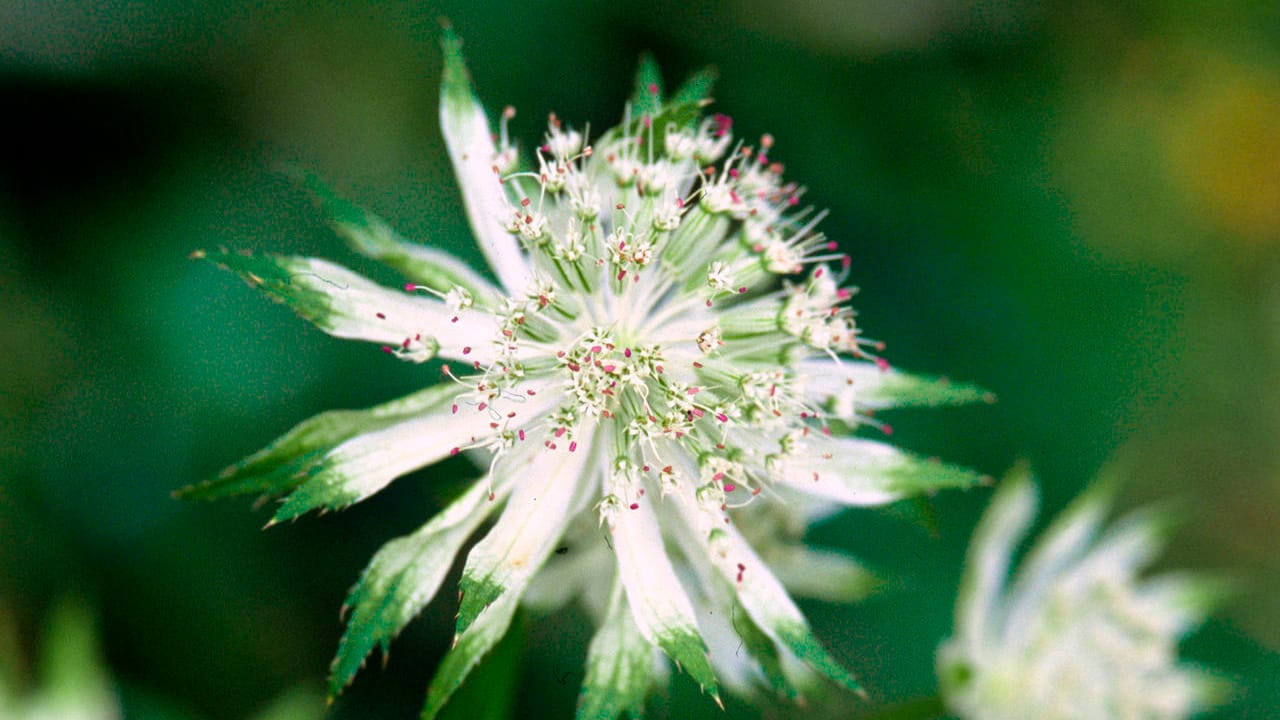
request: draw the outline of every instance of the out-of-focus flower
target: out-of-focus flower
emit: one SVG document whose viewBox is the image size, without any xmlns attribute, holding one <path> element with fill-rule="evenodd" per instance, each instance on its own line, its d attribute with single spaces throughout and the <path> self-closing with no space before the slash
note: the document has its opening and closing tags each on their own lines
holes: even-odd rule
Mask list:
<svg viewBox="0 0 1280 720">
<path fill-rule="evenodd" d="M 1205 618 L 1219 583 L 1179 573 L 1141 579 L 1138 574 L 1158 553 L 1167 523 L 1157 512 L 1138 512 L 1101 531 L 1109 505 L 1100 486 L 1087 493 L 1045 532 L 1006 587 L 1012 556 L 1035 516 L 1038 492 L 1027 476 L 1006 479 L 979 525 L 972 543 L 958 601 L 955 635 L 939 649 L 938 669 L 945 699 L 950 710 L 968 720 L 1170 719 L 1185 718 L 1209 703 L 1220 682 L 1206 672 L 1178 662 L 1178 641 Z"/>
<path fill-rule="evenodd" d="M 851 261 L 815 229 L 823 214 L 801 206 L 802 187 L 784 180 L 767 135 L 754 147 L 733 139 L 728 116 L 701 117 L 712 77 L 698 74 L 666 99 L 654 64 L 643 63 L 625 121 L 593 141 L 552 115 L 544 143 L 525 161 L 508 140 L 506 110 L 495 135 L 471 88 L 456 38 L 446 35 L 441 123 L 472 229 L 498 283 L 491 282 L 448 255 L 398 238 L 386 224 L 307 179 L 355 250 L 394 266 L 413 281 L 402 292 L 381 287 L 349 270 L 324 260 L 226 252 L 200 253 L 283 301 L 333 336 L 377 342 L 388 355 L 415 363 L 444 357 L 446 382 L 371 410 L 326 413 L 303 423 L 264 450 L 182 495 L 199 498 L 243 493 L 286 496 L 272 522 L 360 502 L 407 472 L 462 452 L 480 460 L 485 476 L 417 532 L 390 542 L 377 554 L 348 599 L 353 615 L 334 664 L 330 691 L 342 690 L 375 645 L 383 646 L 433 598 L 463 544 L 493 515 L 497 519 L 466 557 L 455 641 L 430 687 L 424 717 L 432 717 L 506 630 L 520 601 L 550 610 L 577 597 L 597 619 L 580 709 L 585 718 L 637 714 L 667 655 L 719 702 L 719 681 L 744 692 L 763 686 L 794 698 L 823 676 L 854 690 L 858 684 L 819 644 L 786 588 L 830 599 L 852 599 L 868 589 L 868 574 L 843 554 L 806 548 L 799 539 L 809 518 L 838 506 L 883 504 L 905 496 L 979 482 L 977 473 L 908 455 L 883 442 L 851 436 L 878 409 L 898 405 L 937 405 L 985 399 L 979 389 L 901 374 L 870 353 L 878 344 L 862 338 L 843 283 Z"/>
</svg>

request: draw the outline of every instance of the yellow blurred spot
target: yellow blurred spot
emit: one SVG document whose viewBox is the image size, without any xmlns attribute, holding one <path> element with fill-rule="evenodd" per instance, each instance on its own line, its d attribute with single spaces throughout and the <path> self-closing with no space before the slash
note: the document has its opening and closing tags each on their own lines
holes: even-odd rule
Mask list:
<svg viewBox="0 0 1280 720">
<path fill-rule="evenodd" d="M 1169 119 L 1162 145 L 1172 180 L 1193 212 L 1235 238 L 1251 243 L 1280 241 L 1280 122 L 1280 83 L 1264 69 L 1215 58 L 1202 66 L 1178 110 Z"/>
</svg>

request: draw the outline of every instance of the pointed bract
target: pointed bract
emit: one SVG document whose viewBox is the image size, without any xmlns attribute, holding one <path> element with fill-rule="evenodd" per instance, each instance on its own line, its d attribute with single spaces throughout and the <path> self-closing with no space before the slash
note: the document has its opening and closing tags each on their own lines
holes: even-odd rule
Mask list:
<svg viewBox="0 0 1280 720">
<path fill-rule="evenodd" d="M 461 447 L 485 446 L 502 432 L 490 409 L 456 403 L 456 390 L 448 386 L 440 386 L 435 406 L 422 408 L 417 415 L 379 430 L 365 433 L 344 442 L 317 459 L 308 472 L 308 478 L 289 495 L 275 514 L 274 522 L 290 519 L 314 509 L 340 509 L 367 498 L 404 474 L 458 453 Z M 511 412 L 523 421 L 536 421 L 549 407 L 549 393 L 536 394 Z"/>
<path fill-rule="evenodd" d="M 442 660 L 431 682 L 421 716 L 422 720 L 433 720 L 470 673 L 507 632 L 518 605 L 518 594 L 507 593 L 496 600 L 481 617 L 455 638 L 454 645 Z"/>
<path fill-rule="evenodd" d="M 912 495 L 944 489 L 969 487 L 983 482 L 983 476 L 967 469 L 915 457 L 884 443 L 854 438 L 835 438 L 817 437 L 809 441 L 808 452 L 782 461 L 777 478 L 798 491 L 830 499 L 850 506 L 867 506 L 884 504 Z"/>
<path fill-rule="evenodd" d="M 717 523 L 713 514 L 700 507 L 695 497 L 682 490 L 682 502 L 672 504 L 678 508 L 687 530 L 700 538 L 699 549 L 725 580 L 731 584 L 742 607 L 763 632 L 775 642 L 833 681 L 855 692 L 862 692 L 862 688 L 848 671 L 839 665 L 822 647 L 814 637 L 804 617 L 781 584 L 732 524 Z"/>
<path fill-rule="evenodd" d="M 995 401 L 992 394 L 976 386 L 937 378 L 909 374 L 896 369 L 874 363 L 843 360 L 839 362 L 825 358 L 804 361 L 800 374 L 807 379 L 806 394 L 812 402 L 830 411 L 834 417 L 847 421 L 857 420 L 855 409 L 863 411 L 903 407 L 938 407 Z"/>
<path fill-rule="evenodd" d="M 586 664 L 586 672 L 575 720 L 613 720 L 625 714 L 637 720 L 642 717 L 645 698 L 654 679 L 654 666 L 653 647 L 643 636 L 636 624 L 620 582 L 615 582 L 608 610 L 589 646 Z"/>
<path fill-rule="evenodd" d="M 675 92 L 671 98 L 671 104 L 678 106 L 706 103 L 710 100 L 710 94 L 719 73 L 712 67 L 707 67 L 688 77 Z"/>
<path fill-rule="evenodd" d="M 637 71 L 631 101 L 631 110 L 636 117 L 653 116 L 659 112 L 663 104 L 661 72 L 654 57 L 648 53 L 644 53 L 641 57 Z"/>
<path fill-rule="evenodd" d="M 659 646 L 707 692 L 718 698 L 718 687 L 706 655 L 707 651 L 698 628 L 693 608 L 666 554 L 656 513 L 651 504 L 663 501 L 653 492 L 612 515 L 611 526 L 618 569 L 636 623 L 647 640 Z"/>
<path fill-rule="evenodd" d="M 502 183 L 502 167 L 484 110 L 475 96 L 461 50 L 461 41 L 447 28 L 441 40 L 445 60 L 441 92 L 441 128 L 461 190 L 466 213 L 477 242 L 498 279 L 509 294 L 518 296 L 526 290 L 532 281 L 531 270 L 516 239 L 502 225 L 512 211 Z"/>
<path fill-rule="evenodd" d="M 364 434 L 381 430 L 438 407 L 444 398 L 453 397 L 448 388 L 432 387 L 370 409 L 354 411 L 348 410 L 324 412 L 301 423 L 261 450 L 238 463 L 225 469 L 217 477 L 176 491 L 175 496 L 185 499 L 211 499 L 249 494 L 259 494 L 271 497 L 287 492 L 303 482 L 328 453 L 346 441 Z"/>
<path fill-rule="evenodd" d="M 521 478 L 497 523 L 469 553 L 460 584 L 462 599 L 457 622 L 457 631 L 460 635 L 499 597 L 509 594 L 518 596 L 551 552 L 568 522 L 575 500 L 580 499 L 585 467 L 590 461 L 585 453 L 571 452 L 562 447 L 556 450 L 535 450 L 532 462 L 525 467 L 515 462 L 496 468 L 495 472 L 516 473 Z"/>
<path fill-rule="evenodd" d="M 346 606 L 351 608 L 351 615 L 332 664 L 329 691 L 331 697 L 336 696 L 351 680 L 375 646 L 380 646 L 384 655 L 388 652 L 390 642 L 435 596 L 462 545 L 494 508 L 496 503 L 489 500 L 490 488 L 485 482 L 479 482 L 414 533 L 388 542 L 378 551 L 347 598 Z M 505 492 L 500 485 L 493 492 Z"/>
<path fill-rule="evenodd" d="M 439 354 L 447 358 L 492 360 L 495 356 L 493 345 L 494 324 L 490 317 L 472 314 L 463 322 L 454 321 L 461 314 L 441 302 L 382 287 L 339 265 L 320 259 L 220 251 L 201 254 L 220 266 L 235 272 L 327 333 L 336 337 L 376 342 L 406 360 L 423 363 Z"/>
</svg>

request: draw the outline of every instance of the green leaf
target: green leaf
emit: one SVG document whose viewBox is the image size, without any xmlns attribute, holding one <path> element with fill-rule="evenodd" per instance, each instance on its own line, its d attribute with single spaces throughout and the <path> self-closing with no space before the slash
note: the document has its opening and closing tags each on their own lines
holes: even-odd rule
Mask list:
<svg viewBox="0 0 1280 720">
<path fill-rule="evenodd" d="M 380 217 L 346 200 L 328 186 L 314 174 L 296 169 L 292 174 L 313 194 L 325 212 L 332 227 L 355 251 L 393 267 L 409 279 L 443 293 L 456 286 L 465 289 L 480 306 L 489 307 L 496 305 L 497 289 L 472 269 L 448 253 L 407 241 Z"/>
<path fill-rule="evenodd" d="M 175 491 L 174 496 L 182 499 L 205 500 L 251 494 L 275 496 L 285 493 L 302 483 L 330 451 L 353 437 L 383 429 L 439 405 L 451 389 L 442 386 L 429 388 L 371 409 L 328 411 L 304 421 L 258 452 L 222 471 L 217 477 Z"/>
<path fill-rule="evenodd" d="M 645 698 L 653 682 L 652 646 L 646 641 L 635 623 L 620 581 L 615 581 L 609 608 L 589 647 L 586 665 L 587 670 L 577 709 L 576 720 L 613 720 L 625 713 L 634 718 L 642 718 Z"/>
<path fill-rule="evenodd" d="M 662 80 L 660 70 L 653 56 L 646 52 L 641 57 L 635 79 L 635 83 L 631 102 L 633 117 L 655 116 L 662 109 Z"/>
<path fill-rule="evenodd" d="M 349 683 L 374 647 L 379 645 L 385 657 L 391 641 L 435 596 L 462 545 L 491 511 L 495 503 L 488 500 L 489 484 L 482 480 L 415 532 L 388 542 L 376 554 L 347 598 L 346 605 L 352 613 L 332 665 L 329 686 L 330 697 L 336 696 Z"/>
</svg>

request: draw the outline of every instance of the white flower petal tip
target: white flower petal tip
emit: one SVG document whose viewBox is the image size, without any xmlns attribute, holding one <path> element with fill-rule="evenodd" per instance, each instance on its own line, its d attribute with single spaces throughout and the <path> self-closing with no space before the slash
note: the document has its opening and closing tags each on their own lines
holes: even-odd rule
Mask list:
<svg viewBox="0 0 1280 720">
<path fill-rule="evenodd" d="M 417 532 L 391 541 L 377 554 L 348 598 L 352 616 L 334 662 L 330 692 L 339 693 L 375 647 L 383 648 L 437 593 L 451 560 L 488 518 L 497 518 L 468 553 L 462 575 L 454 643 L 430 685 L 422 717 L 432 718 L 506 632 L 521 603 L 555 608 L 577 598 L 599 626 L 590 648 L 579 718 L 610 718 L 642 712 L 645 695 L 676 665 L 720 705 L 722 691 L 770 693 L 800 701 L 837 686 L 862 695 L 857 681 L 823 648 L 789 593 L 848 603 L 874 590 L 881 580 L 848 557 L 803 546 L 804 527 L 836 506 L 869 505 L 985 482 L 978 473 L 907 454 L 885 443 L 851 436 L 863 424 L 888 433 L 872 413 L 894 406 L 934 406 L 991 400 L 978 388 L 899 373 L 877 356 L 883 345 L 862 336 L 846 285 L 852 261 L 817 229 L 824 214 L 802 205 L 803 187 L 784 178 L 772 136 L 735 140 L 727 115 L 703 115 L 714 74 L 698 73 L 668 97 L 653 60 L 644 60 L 621 124 L 594 137 L 551 115 L 543 142 L 522 159 L 507 133 L 515 111 L 503 110 L 492 126 L 474 91 L 455 35 L 446 29 L 440 113 L 443 137 L 462 192 L 462 208 L 495 283 L 444 253 L 404 240 L 382 219 L 346 201 L 310 173 L 293 173 L 318 200 L 328 222 L 356 253 L 399 269 L 408 283 L 390 290 L 328 260 L 223 252 L 197 254 L 234 272 L 333 336 L 373 342 L 403 361 L 446 360 L 442 383 L 390 404 L 314 417 L 216 478 L 179 492 L 190 499 L 246 494 L 283 499 L 271 523 L 359 503 L 406 473 L 457 454 L 478 463 L 484 477 Z"/>
<path fill-rule="evenodd" d="M 858 411 L 890 409 L 900 407 L 941 407 L 977 403 L 994 404 L 997 400 L 996 395 L 975 385 L 954 382 L 948 379 L 909 374 L 883 363 L 859 361 L 838 361 L 828 358 L 818 358 L 806 361 L 805 374 L 810 380 L 805 390 L 811 401 L 825 408 L 835 417 L 843 419 L 856 419 Z"/>
<path fill-rule="evenodd" d="M 1205 618 L 1224 586 L 1214 580 L 1181 575 L 1139 576 L 1158 551 L 1168 528 L 1168 514 L 1137 512 L 1103 530 L 1110 489 L 1094 487 L 1053 523 L 1035 544 L 1010 581 L 1008 577 L 1012 554 L 1029 529 L 1036 510 L 1036 489 L 1025 469 L 1003 482 L 974 535 L 958 602 L 955 634 L 938 649 L 938 672 L 943 695 L 950 710 L 966 720 L 1038 717 L 1180 720 L 1212 705 L 1219 682 L 1213 674 L 1177 661 L 1178 641 Z"/>
<path fill-rule="evenodd" d="M 502 173 L 510 171 L 515 159 L 509 148 L 495 146 L 484 110 L 475 96 L 463 57 L 461 40 L 447 28 L 442 41 L 445 62 L 441 90 L 441 125 L 455 173 L 461 187 L 466 213 L 478 243 L 490 265 L 507 291 L 515 296 L 523 293 L 532 283 L 533 275 L 515 239 L 502 225 L 509 213 Z"/>
</svg>

